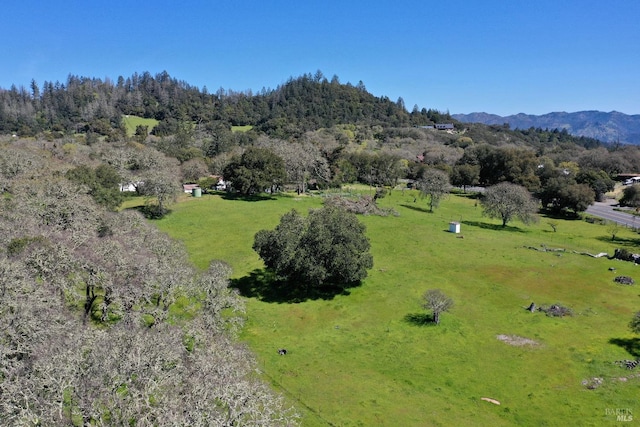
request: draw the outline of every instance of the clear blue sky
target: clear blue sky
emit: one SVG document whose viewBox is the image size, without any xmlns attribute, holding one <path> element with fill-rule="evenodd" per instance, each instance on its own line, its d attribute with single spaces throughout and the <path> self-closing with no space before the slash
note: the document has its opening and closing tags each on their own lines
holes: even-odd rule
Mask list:
<svg viewBox="0 0 640 427">
<path fill-rule="evenodd" d="M 519 113 L 540 114 L 556 111 L 613 110 L 640 115 L 640 0 L 486 0 L 414 1 L 340 0 L 267 1 L 217 0 L 127 0 L 99 1 L 87 0 L 11 0 L 2 5 L 0 87 L 29 86 L 31 79 L 64 83 L 68 75 L 116 79 L 147 71 L 154 74 L 164 71 L 178 79 L 213 92 L 221 87 L 238 91 L 274 88 L 289 78 L 320 70 L 329 78 L 336 74 L 342 82 L 363 83 L 375 96 L 402 97 L 409 111 L 415 106 L 466 113 L 481 111 L 504 115 Z"/>
</svg>

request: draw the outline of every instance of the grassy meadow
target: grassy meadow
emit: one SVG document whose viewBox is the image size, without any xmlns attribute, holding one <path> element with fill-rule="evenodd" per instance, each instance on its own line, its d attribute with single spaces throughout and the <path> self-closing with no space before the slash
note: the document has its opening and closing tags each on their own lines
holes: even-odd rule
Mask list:
<svg viewBox="0 0 640 427">
<path fill-rule="evenodd" d="M 231 131 L 235 133 L 236 132 L 247 132 L 253 128 L 253 126 L 251 125 L 243 125 L 239 126 L 233 126 L 231 127 Z"/>
<path fill-rule="evenodd" d="M 251 248 L 256 231 L 277 226 L 281 215 L 293 208 L 305 212 L 322 204 L 321 196 L 288 196 L 252 201 L 209 195 L 198 198 L 183 198 L 167 217 L 154 223 L 185 244 L 195 265 L 205 269 L 211 259 L 223 259 L 233 267 L 233 282 L 247 297 L 247 322 L 241 338 L 255 351 L 265 380 L 284 393 L 303 415 L 303 426 L 334 426 L 565 425 L 598 426 L 617 423 L 612 411 L 623 409 L 640 414 L 640 370 L 628 371 L 611 362 L 640 357 L 640 341 L 627 329 L 633 313 L 640 310 L 639 287 L 614 284 L 614 276 L 625 275 L 640 279 L 634 264 L 577 254 L 573 252 L 610 253 L 619 246 L 637 252 L 640 236 L 626 229 L 612 242 L 605 225 L 559 220 L 555 233 L 544 218 L 530 227 L 514 221 L 503 230 L 499 221 L 483 217 L 475 198 L 452 194 L 431 214 L 426 203 L 410 191 L 394 191 L 379 203 L 396 210 L 400 216 L 361 216 L 371 242 L 375 265 L 361 285 L 334 296 L 293 302 L 264 291 L 261 260 Z M 433 326 L 420 306 L 422 293 L 437 287 L 455 300 L 455 306 L 441 317 L 441 325 Z M 573 317 L 554 318 L 524 310 L 532 301 L 541 306 L 559 303 L 573 309 Z M 520 336 L 536 341 L 537 345 L 514 346 L 497 339 L 498 335 Z M 599 387 L 590 390 L 581 383 L 595 377 L 604 379 Z M 448 222 L 461 221 L 461 234 L 448 233 Z M 543 246 L 567 249 L 563 252 L 532 250 Z M 501 405 L 485 402 L 482 397 L 497 399 Z M 286 356 L 277 355 L 279 347 L 289 350 Z"/>
<path fill-rule="evenodd" d="M 124 115 L 123 119 L 128 137 L 132 137 L 136 131 L 136 127 L 140 125 L 144 126 L 148 126 L 149 133 L 159 122 L 158 120 L 154 119 L 149 119 L 131 115 Z"/>
</svg>

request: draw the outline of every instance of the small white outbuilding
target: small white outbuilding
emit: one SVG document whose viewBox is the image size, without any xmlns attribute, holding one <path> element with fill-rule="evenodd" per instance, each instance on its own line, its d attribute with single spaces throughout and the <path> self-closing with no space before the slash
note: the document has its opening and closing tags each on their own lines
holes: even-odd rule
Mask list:
<svg viewBox="0 0 640 427">
<path fill-rule="evenodd" d="M 450 222 L 449 225 L 449 232 L 454 233 L 460 233 L 460 223 L 458 222 Z"/>
</svg>

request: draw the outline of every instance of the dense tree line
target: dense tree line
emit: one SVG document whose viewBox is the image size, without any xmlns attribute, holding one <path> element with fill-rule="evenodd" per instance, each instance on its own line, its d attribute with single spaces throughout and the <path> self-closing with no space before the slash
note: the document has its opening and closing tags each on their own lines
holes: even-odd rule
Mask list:
<svg viewBox="0 0 640 427">
<path fill-rule="evenodd" d="M 495 144 L 500 143 L 507 144 L 505 143 L 521 142 L 536 149 L 540 153 L 553 149 L 558 146 L 563 146 L 568 147 L 575 145 L 590 149 L 599 147 L 603 145 L 601 142 L 593 138 L 572 136 L 566 129 L 544 129 L 540 128 L 518 129 L 513 129 L 507 124 L 501 126 L 497 125 L 465 124 L 467 131 L 467 135 L 477 142 L 485 142 Z"/>
<path fill-rule="evenodd" d="M 170 76 L 166 71 L 153 76 L 147 72 L 126 77 L 119 76 L 116 81 L 70 75 L 65 82 L 31 82 L 29 88 L 12 86 L 8 89 L 0 89 L 0 132 L 28 136 L 50 131 L 56 136 L 73 133 L 106 135 L 116 138 L 123 136 L 122 115 L 130 115 L 158 119 L 160 123 L 153 132 L 160 136 L 175 135 L 185 122 L 195 124 L 199 130 L 212 134 L 223 133 L 234 125 L 252 125 L 259 131 L 275 137 L 287 138 L 299 137 L 306 132 L 346 124 L 354 124 L 387 128 L 402 128 L 453 121 L 448 113 L 416 106 L 409 112 L 401 98 L 394 102 L 384 96 L 376 97 L 369 93 L 361 81 L 356 85 L 341 82 L 336 75 L 330 81 L 319 71 L 288 80 L 274 89 L 264 89 L 255 94 L 250 91 L 238 92 L 221 88 L 212 94 L 205 88 L 200 89 Z M 468 137 L 477 143 L 499 144 L 520 142 L 543 151 L 565 144 L 594 148 L 601 145 L 597 140 L 573 137 L 564 130 L 552 130 L 544 129 L 512 130 L 505 126 L 490 126 L 456 123 L 456 129 L 466 129 Z"/>
</svg>

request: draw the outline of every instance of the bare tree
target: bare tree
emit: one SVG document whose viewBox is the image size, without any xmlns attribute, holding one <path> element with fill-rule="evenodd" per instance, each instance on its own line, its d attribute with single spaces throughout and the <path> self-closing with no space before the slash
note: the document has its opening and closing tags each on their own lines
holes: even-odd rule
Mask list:
<svg viewBox="0 0 640 427">
<path fill-rule="evenodd" d="M 145 171 L 141 178 L 142 183 L 139 191 L 147 197 L 147 204 L 154 212 L 156 216 L 163 216 L 167 211 L 167 205 L 175 199 L 180 190 L 179 175 L 177 169 L 177 162 L 169 162 L 156 166 Z"/>
<path fill-rule="evenodd" d="M 228 278 L 231 273 L 231 269 L 229 265 L 222 261 L 214 260 L 206 271 L 199 274 L 196 279 L 191 282 L 193 284 L 188 293 L 194 301 L 199 301 L 201 305 L 201 320 L 206 330 L 217 331 L 227 330 L 232 333 L 238 332 L 244 323 L 244 319 L 242 315 L 244 311 L 243 299 L 238 298 L 237 292 L 229 288 Z"/>
<path fill-rule="evenodd" d="M 313 180 L 320 182 L 328 182 L 330 179 L 330 172 L 327 160 L 322 154 L 319 148 L 309 142 L 301 143 L 295 143 L 274 139 L 270 139 L 265 137 L 258 140 L 258 144 L 271 149 L 280 157 L 284 160 L 288 181 L 296 186 L 296 192 L 301 193 L 306 192 L 308 181 Z"/>
<path fill-rule="evenodd" d="M 206 163 L 201 159 L 197 158 L 195 159 L 191 159 L 183 163 L 180 167 L 183 181 L 188 182 L 196 182 L 200 179 L 207 176 L 209 172 Z"/>
<path fill-rule="evenodd" d="M 41 157 L 32 152 L 26 148 L 19 148 L 9 145 L 3 145 L 0 149 L 0 175 L 6 179 L 11 180 L 30 174 L 39 175 L 44 163 Z"/>
<path fill-rule="evenodd" d="M 429 197 L 429 202 L 430 210 L 432 213 L 434 208 L 439 206 L 440 201 L 447 196 L 451 188 L 448 174 L 438 169 L 426 169 L 421 177 L 417 180 L 417 187 L 423 196 Z"/>
<path fill-rule="evenodd" d="M 432 311 L 433 315 L 433 320 L 436 324 L 440 324 L 440 317 L 441 313 L 449 311 L 449 309 L 453 307 L 453 300 L 445 295 L 441 290 L 437 289 L 431 289 L 426 292 L 423 296 L 423 302 L 422 307 L 426 310 Z"/>
<path fill-rule="evenodd" d="M 150 211 L 161 217 L 166 212 L 166 205 L 174 199 L 180 190 L 180 183 L 181 173 L 177 159 L 167 157 L 162 153 L 150 147 L 131 147 L 127 145 L 119 145 L 114 147 L 107 147 L 102 149 L 101 154 L 103 160 L 114 167 L 125 182 L 133 183 L 138 193 L 147 197 L 147 202 Z"/>
<path fill-rule="evenodd" d="M 610 236 L 611 234 L 611 240 L 614 241 L 617 235 L 621 231 L 623 227 L 618 223 L 614 221 L 608 221 L 607 224 L 607 231 Z"/>
<path fill-rule="evenodd" d="M 295 425 L 299 416 L 255 376 L 256 364 L 250 352 L 234 340 L 233 332 L 242 324 L 243 306 L 241 299 L 228 285 L 229 267 L 219 262 L 213 262 L 207 272 L 197 273 L 189 262 L 183 247 L 155 229 L 134 212 L 108 212 L 99 207 L 79 188 L 62 179 L 33 179 L 20 174 L 7 178 L 12 189 L 24 189 L 19 197 L 0 199 L 0 245 L 8 250 L 0 252 L 0 425 L 45 425 L 49 426 L 84 425 L 182 425 L 199 426 L 222 425 Z M 169 319 L 170 309 L 182 295 L 193 302 L 190 319 Z"/>
<path fill-rule="evenodd" d="M 32 256 L 12 259 L 0 255 L 0 321 L 2 345 L 0 355 L 0 423 L 4 425 L 29 424 L 68 425 L 81 419 L 83 425 L 124 425 L 135 419 L 137 425 L 291 425 L 296 423 L 297 414 L 285 406 L 282 400 L 254 377 L 255 362 L 246 348 L 232 342 L 226 332 L 229 328 L 228 317 L 221 312 L 229 308 L 241 315 L 242 305 L 237 295 L 228 289 L 226 275 L 230 271 L 215 264 L 197 281 L 205 294 L 201 314 L 186 324 L 170 324 L 161 316 L 155 316 L 151 328 L 145 316 L 156 306 L 154 293 L 166 292 L 156 286 L 163 283 L 156 274 L 167 274 L 164 269 L 142 269 L 136 273 L 156 278 L 134 279 L 133 283 L 154 285 L 142 289 L 138 307 L 119 311 L 119 320 L 104 322 L 97 328 L 76 310 L 77 305 L 68 299 L 68 294 L 59 292 L 57 275 L 75 276 L 83 271 L 81 265 L 71 263 L 65 271 L 54 271 L 43 262 L 35 263 Z M 126 291 L 113 282 L 114 299 Z M 182 277 L 187 284 L 196 282 L 196 277 Z M 103 286 L 96 286 L 94 295 L 102 295 Z M 104 281 L 112 273 L 104 266 Z M 165 290 L 175 285 L 166 283 Z"/>
</svg>

